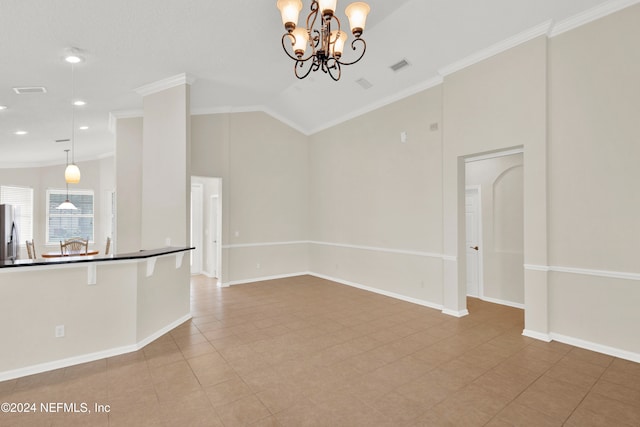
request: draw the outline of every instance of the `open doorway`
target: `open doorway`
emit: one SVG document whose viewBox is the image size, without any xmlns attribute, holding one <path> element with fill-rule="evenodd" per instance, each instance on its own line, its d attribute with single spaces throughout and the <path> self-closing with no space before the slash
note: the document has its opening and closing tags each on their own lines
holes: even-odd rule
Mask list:
<svg viewBox="0 0 640 427">
<path fill-rule="evenodd" d="M 191 243 L 196 249 L 192 253 L 191 274 L 202 274 L 212 278 L 217 278 L 220 283 L 222 276 L 222 265 L 221 261 L 222 249 L 222 197 L 221 193 L 222 183 L 221 178 L 191 176 L 192 190 L 191 197 L 192 201 L 191 220 Z"/>
<path fill-rule="evenodd" d="M 467 295 L 487 301 L 520 308 L 524 308 L 524 160 L 522 148 L 472 157 L 465 159 L 465 179 L 466 253 Z"/>
</svg>

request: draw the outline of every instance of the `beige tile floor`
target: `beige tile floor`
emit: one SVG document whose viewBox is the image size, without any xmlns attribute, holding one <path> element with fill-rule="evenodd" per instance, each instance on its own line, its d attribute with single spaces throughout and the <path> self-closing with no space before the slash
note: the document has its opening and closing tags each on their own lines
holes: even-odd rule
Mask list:
<svg viewBox="0 0 640 427">
<path fill-rule="evenodd" d="M 640 365 L 562 344 L 540 342 L 522 336 L 523 311 L 469 299 L 470 316 L 458 320 L 434 310 L 312 277 L 302 276 L 219 289 L 211 280 L 196 276 L 192 281 L 192 319 L 138 352 L 0 383 L 0 402 L 47 402 L 86 403 L 92 411 L 96 403 L 110 406 L 110 413 L 60 413 L 0 414 L 0 426 L 435 426 L 640 426 Z"/>
</svg>

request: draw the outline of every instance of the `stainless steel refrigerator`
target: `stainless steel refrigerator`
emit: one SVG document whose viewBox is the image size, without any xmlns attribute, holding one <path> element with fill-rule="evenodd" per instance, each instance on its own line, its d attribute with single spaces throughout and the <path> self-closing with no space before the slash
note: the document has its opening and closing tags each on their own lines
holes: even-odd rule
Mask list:
<svg viewBox="0 0 640 427">
<path fill-rule="evenodd" d="M 18 221 L 16 215 L 16 209 L 14 206 L 7 204 L 0 204 L 0 261 L 15 260 L 19 258 L 19 248 Z"/>
</svg>

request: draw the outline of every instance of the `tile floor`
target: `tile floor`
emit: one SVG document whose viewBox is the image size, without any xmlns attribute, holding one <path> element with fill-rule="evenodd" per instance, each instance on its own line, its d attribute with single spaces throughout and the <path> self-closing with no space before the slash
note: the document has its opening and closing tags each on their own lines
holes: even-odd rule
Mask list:
<svg viewBox="0 0 640 427">
<path fill-rule="evenodd" d="M 546 343 L 523 337 L 523 311 L 469 299 L 470 316 L 458 320 L 434 310 L 313 277 L 303 276 L 220 289 L 210 280 L 199 276 L 192 279 L 192 319 L 138 352 L 0 383 L 0 402 L 62 402 L 88 405 L 92 413 L 58 413 L 0 414 L 1 426 L 338 426 L 640 426 L 640 365 L 554 342 Z M 109 405 L 110 412 L 95 413 L 94 404 Z"/>
</svg>

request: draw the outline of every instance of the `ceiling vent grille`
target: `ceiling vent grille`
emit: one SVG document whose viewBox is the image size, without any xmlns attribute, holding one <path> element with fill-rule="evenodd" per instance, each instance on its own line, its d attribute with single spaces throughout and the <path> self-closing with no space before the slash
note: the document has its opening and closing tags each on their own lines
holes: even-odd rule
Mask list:
<svg viewBox="0 0 640 427">
<path fill-rule="evenodd" d="M 395 72 L 396 72 L 410 65 L 410 64 L 406 59 L 402 59 L 402 60 L 390 66 L 391 69 Z"/>
<path fill-rule="evenodd" d="M 16 94 L 23 94 L 42 93 L 46 93 L 47 91 L 45 87 L 37 87 L 33 86 L 35 87 L 14 87 L 13 89 Z"/>
<path fill-rule="evenodd" d="M 369 81 L 364 78 L 359 78 L 361 79 L 356 80 L 356 83 L 361 86 L 365 90 L 370 88 L 373 86 Z"/>
</svg>

